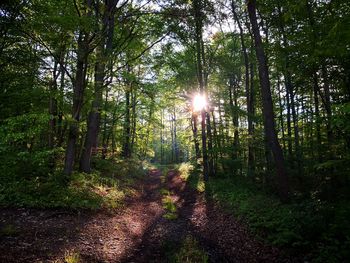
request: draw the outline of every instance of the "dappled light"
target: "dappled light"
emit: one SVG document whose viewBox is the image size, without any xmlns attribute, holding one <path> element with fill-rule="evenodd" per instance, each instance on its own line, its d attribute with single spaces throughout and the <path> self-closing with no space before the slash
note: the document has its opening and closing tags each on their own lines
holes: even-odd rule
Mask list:
<svg viewBox="0 0 350 263">
<path fill-rule="evenodd" d="M 193 0 L 189 1 L 123 0 L 33 0 L 2 1 L 0 10 L 0 262 L 54 262 L 58 263 L 121 262 L 170 262 L 177 263 L 238 262 L 243 263 L 350 262 L 350 165 L 350 36 L 349 32 L 350 0 L 265 1 L 261 0 Z"/>
</svg>

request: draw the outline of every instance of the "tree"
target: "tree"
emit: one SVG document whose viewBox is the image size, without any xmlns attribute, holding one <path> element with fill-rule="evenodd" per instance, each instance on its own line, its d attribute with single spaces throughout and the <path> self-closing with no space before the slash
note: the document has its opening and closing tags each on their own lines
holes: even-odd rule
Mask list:
<svg viewBox="0 0 350 263">
<path fill-rule="evenodd" d="M 254 37 L 255 46 L 259 72 L 260 86 L 262 97 L 262 101 L 264 120 L 265 133 L 275 161 L 276 167 L 278 185 L 278 189 L 280 196 L 285 201 L 288 197 L 289 188 L 287 172 L 285 167 L 283 153 L 280 144 L 279 144 L 275 127 L 274 113 L 271 92 L 269 74 L 266 56 L 264 50 L 256 15 L 256 0 L 248 0 L 247 4 L 248 6 L 248 12 L 251 24 Z"/>
</svg>

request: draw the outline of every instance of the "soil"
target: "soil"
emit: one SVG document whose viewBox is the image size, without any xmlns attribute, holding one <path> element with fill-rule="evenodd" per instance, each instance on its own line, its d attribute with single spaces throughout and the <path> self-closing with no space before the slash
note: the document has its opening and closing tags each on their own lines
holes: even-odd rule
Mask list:
<svg viewBox="0 0 350 263">
<path fill-rule="evenodd" d="M 198 245 L 208 256 L 210 262 L 296 262 L 296 260 L 287 257 L 279 250 L 258 240 L 251 235 L 244 223 L 227 212 L 214 202 L 206 197 L 205 193 L 200 193 L 190 187 L 181 179 L 176 171 L 170 169 L 166 181 L 162 183 L 160 170 L 155 169 L 150 171 L 146 177 L 137 183 L 135 195 L 127 198 L 123 207 L 116 212 L 100 211 L 81 211 L 28 209 L 24 208 L 16 209 L 0 208 L 0 226 L 11 226 L 8 235 L 0 236 L 0 262 L 64 262 L 64 258 L 70 253 L 79 255 L 81 262 L 169 262 L 187 236 L 191 236 L 198 241 Z M 177 207 L 177 219 L 167 219 L 163 216 L 167 213 L 162 204 L 162 189 L 167 189 L 171 198 Z"/>
</svg>

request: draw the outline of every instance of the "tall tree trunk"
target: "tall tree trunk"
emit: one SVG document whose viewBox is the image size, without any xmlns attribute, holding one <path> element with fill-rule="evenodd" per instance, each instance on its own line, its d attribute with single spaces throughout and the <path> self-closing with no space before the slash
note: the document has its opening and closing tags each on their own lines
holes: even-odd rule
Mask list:
<svg viewBox="0 0 350 263">
<path fill-rule="evenodd" d="M 278 77 L 278 81 L 277 85 L 278 91 L 279 108 L 280 112 L 279 113 L 281 133 L 282 135 L 282 140 L 283 146 L 284 152 L 286 148 L 285 139 L 285 132 L 284 123 L 283 112 L 284 110 L 282 102 L 282 98 L 281 96 L 282 92 L 280 82 L 280 77 Z"/>
<path fill-rule="evenodd" d="M 216 126 L 216 121 L 215 119 L 214 108 L 211 112 L 212 118 L 213 120 L 212 124 L 213 122 L 213 142 L 215 142 L 215 148 L 214 146 L 215 151 L 214 158 L 214 170 L 217 171 L 218 169 L 218 155 L 220 155 L 221 162 L 222 160 L 222 153 L 220 141 L 218 137 L 217 127 Z"/>
<path fill-rule="evenodd" d="M 245 87 L 247 107 L 248 130 L 248 167 L 247 172 L 248 176 L 251 176 L 253 172 L 253 167 L 254 155 L 252 147 L 252 141 L 251 139 L 253 135 L 252 133 L 253 129 L 253 124 L 252 120 L 253 114 L 252 110 L 253 106 L 252 93 L 253 92 L 249 85 L 250 80 L 249 75 L 249 59 L 245 42 L 244 37 L 244 32 L 240 20 L 236 11 L 235 2 L 234 0 L 231 1 L 231 6 L 234 18 L 238 26 L 239 30 L 241 45 L 242 52 L 244 61 L 245 71 Z M 253 74 L 253 72 L 250 73 Z M 253 83 L 250 84 L 253 85 Z"/>
<path fill-rule="evenodd" d="M 211 129 L 210 112 L 206 112 L 206 123 L 208 138 L 208 151 L 209 155 L 208 166 L 208 172 L 210 176 L 215 176 L 214 158 L 213 145 L 213 138 Z"/>
<path fill-rule="evenodd" d="M 324 62 L 321 69 L 322 70 L 322 74 L 324 86 L 324 104 L 326 112 L 327 120 L 326 129 L 327 127 L 327 138 L 329 147 L 330 155 L 330 159 L 332 156 L 332 151 L 331 147 L 333 143 L 333 133 L 331 125 L 332 116 L 331 101 L 330 92 L 330 88 L 328 74 L 326 66 Z"/>
<path fill-rule="evenodd" d="M 69 175 L 72 173 L 73 169 L 76 150 L 76 143 L 79 133 L 79 125 L 81 109 L 83 104 L 83 100 L 86 83 L 86 76 L 88 64 L 89 46 L 90 39 L 90 34 L 81 30 L 79 33 L 77 44 L 77 61 L 76 70 L 73 88 L 73 98 L 72 115 L 72 119 L 69 126 L 69 130 L 68 139 L 65 157 L 64 174 Z M 89 2 L 89 6 L 91 6 L 91 2 Z M 92 15 L 89 12 L 88 16 Z"/>
<path fill-rule="evenodd" d="M 103 126 L 102 143 L 102 159 L 105 159 L 107 156 L 108 142 L 107 125 L 108 117 L 107 119 L 107 114 L 104 114 Z M 108 87 L 105 91 L 104 109 L 104 111 L 107 111 L 108 101 Z M 96 145 L 92 147 L 97 147 L 97 145 Z"/>
<path fill-rule="evenodd" d="M 50 85 L 50 89 L 49 110 L 50 117 L 49 124 L 49 128 L 48 147 L 51 149 L 55 148 L 54 147 L 56 130 L 57 112 L 58 114 L 57 105 L 57 98 L 56 100 L 57 92 L 57 83 L 58 73 L 57 68 L 58 64 L 56 60 L 55 59 L 52 79 Z"/>
<path fill-rule="evenodd" d="M 283 154 L 282 150 L 278 141 L 277 134 L 275 128 L 275 123 L 271 91 L 270 87 L 270 83 L 267 60 L 264 50 L 256 15 L 256 0 L 248 0 L 248 11 L 254 37 L 257 58 L 258 62 L 259 76 L 261 89 L 264 120 L 265 133 L 269 144 L 271 148 L 276 166 L 277 176 L 278 190 L 281 200 L 288 200 L 289 186 L 287 172 L 285 167 Z"/>
<path fill-rule="evenodd" d="M 57 145 L 59 148 L 62 144 L 64 140 L 64 136 L 67 126 L 67 122 L 65 121 L 63 125 L 63 118 L 64 114 L 63 110 L 64 106 L 64 92 L 65 78 L 64 61 L 65 53 L 66 52 L 62 51 L 60 61 L 61 59 L 60 66 L 60 93 L 60 97 L 58 110 L 59 110 L 58 114 L 57 127 L 58 125 L 57 133 L 57 137 L 58 137 L 57 141 Z"/>
<path fill-rule="evenodd" d="M 234 129 L 234 133 L 233 152 L 233 158 L 236 159 L 238 158 L 239 154 L 238 155 L 239 149 L 239 134 L 238 130 L 239 124 L 239 117 L 237 111 L 238 104 L 237 103 L 237 92 L 234 80 L 232 76 L 230 79 L 229 92 L 229 97 L 231 112 L 232 120 Z"/>
<path fill-rule="evenodd" d="M 192 113 L 191 122 L 192 130 L 193 134 L 193 138 L 195 147 L 196 159 L 198 160 L 201 156 L 199 145 L 198 138 L 198 130 L 197 125 L 198 121 L 198 117 L 197 113 Z"/>
<path fill-rule="evenodd" d="M 287 35 L 285 31 L 285 27 L 284 20 L 282 14 L 281 6 L 278 6 L 279 18 L 279 25 L 282 39 L 283 43 L 283 55 L 285 60 L 284 63 L 284 77 L 287 94 L 288 99 L 290 102 L 288 109 L 289 113 L 289 126 L 290 124 L 290 109 L 292 115 L 294 135 L 294 146 L 296 154 L 296 161 L 298 169 L 298 174 L 301 175 L 302 173 L 302 160 L 301 151 L 299 143 L 299 134 L 298 119 L 295 102 L 295 93 L 293 85 L 292 80 L 289 63 L 290 59 L 289 58 L 288 51 L 289 45 L 287 39 Z M 292 165 L 295 158 L 292 152 L 291 158 Z M 288 131 L 288 134 L 291 134 L 291 131 Z M 290 140 L 292 138 L 287 138 Z"/>
<path fill-rule="evenodd" d="M 313 95 L 314 99 L 315 113 L 316 133 L 316 141 L 317 139 L 316 148 L 317 154 L 319 162 L 322 162 L 321 145 L 322 145 L 321 132 L 320 120 L 319 101 L 318 93 L 319 87 L 318 82 L 318 78 L 316 73 L 314 73 L 313 80 Z"/>
<path fill-rule="evenodd" d="M 92 109 L 89 114 L 87 124 L 88 125 L 82 153 L 80 161 L 80 171 L 88 173 L 91 171 L 91 160 L 92 148 L 97 145 L 97 137 L 99 130 L 100 117 L 102 96 L 102 91 L 104 79 L 104 73 L 105 67 L 103 62 L 101 62 L 102 56 L 103 51 L 101 46 L 98 46 L 96 54 L 95 75 L 94 86 L 95 84 L 95 98 L 92 105 Z"/>
<path fill-rule="evenodd" d="M 111 53 L 112 47 L 114 27 L 114 18 L 117 1 L 115 0 L 106 0 L 103 9 L 102 25 L 99 34 L 101 43 L 99 45 L 96 50 L 96 56 L 94 88 L 95 97 L 92 103 L 92 109 L 89 114 L 88 121 L 88 127 L 83 150 L 80 162 L 80 170 L 84 172 L 91 172 L 91 162 L 92 148 L 97 145 L 97 140 L 99 132 L 101 115 L 102 99 L 104 84 L 105 74 L 106 76 L 105 70 L 107 62 L 107 55 Z M 99 5 L 97 9 L 101 9 Z"/>
<path fill-rule="evenodd" d="M 131 104 L 132 122 L 131 137 L 130 154 L 130 155 L 132 154 L 134 150 L 134 146 L 136 142 L 135 143 L 136 137 L 136 123 L 137 119 L 136 112 L 137 98 L 136 89 L 134 86 L 131 93 L 132 106 Z"/>
<path fill-rule="evenodd" d="M 125 92 L 125 112 L 124 131 L 124 142 L 122 152 L 122 156 L 125 158 L 129 158 L 130 156 L 130 147 L 131 129 L 130 110 L 130 101 L 131 85 L 133 84 L 127 84 L 127 86 Z"/>
<path fill-rule="evenodd" d="M 197 65 L 197 73 L 199 88 L 200 93 L 205 97 L 204 77 L 203 72 L 202 49 L 201 44 L 202 46 L 202 29 L 203 25 L 202 24 L 203 19 L 202 16 L 202 0 L 194 0 L 193 5 L 195 21 L 196 41 Z M 208 180 L 209 173 L 208 168 L 209 170 L 208 157 L 207 148 L 206 125 L 206 110 L 202 108 L 201 113 L 201 124 L 202 146 L 203 168 L 203 172 L 204 180 Z"/>
<path fill-rule="evenodd" d="M 250 84 L 249 97 L 247 94 L 248 103 L 247 107 L 248 113 L 248 136 L 249 134 L 248 143 L 248 173 L 252 178 L 255 174 L 255 161 L 254 140 L 254 127 L 253 118 L 255 114 L 255 106 L 254 108 L 255 101 L 254 92 L 255 94 L 254 85 L 254 65 L 253 58 L 250 64 Z M 253 47 L 253 43 L 252 42 L 252 47 Z M 253 48 L 252 49 L 252 54 L 253 52 Z"/>
</svg>

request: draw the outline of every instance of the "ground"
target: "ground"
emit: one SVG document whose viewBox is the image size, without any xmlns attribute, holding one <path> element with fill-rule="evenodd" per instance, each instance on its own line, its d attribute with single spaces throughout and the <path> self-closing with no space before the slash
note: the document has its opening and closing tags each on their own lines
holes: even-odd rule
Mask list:
<svg viewBox="0 0 350 263">
<path fill-rule="evenodd" d="M 150 171 L 146 177 L 138 182 L 135 188 L 135 195 L 128 197 L 123 208 L 116 212 L 106 211 L 77 211 L 24 209 L 0 209 L 0 224 L 6 227 L 7 235 L 2 236 L 0 242 L 0 262 L 131 262 L 263 262 L 296 262 L 297 260 L 286 257 L 281 251 L 256 239 L 251 235 L 243 222 L 227 212 L 206 197 L 205 193 L 201 193 L 191 188 L 183 181 L 175 170 L 168 171 L 166 178 L 158 168 Z"/>
</svg>

